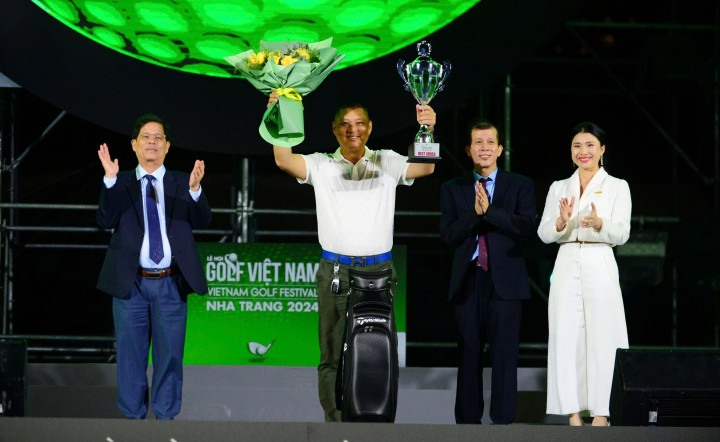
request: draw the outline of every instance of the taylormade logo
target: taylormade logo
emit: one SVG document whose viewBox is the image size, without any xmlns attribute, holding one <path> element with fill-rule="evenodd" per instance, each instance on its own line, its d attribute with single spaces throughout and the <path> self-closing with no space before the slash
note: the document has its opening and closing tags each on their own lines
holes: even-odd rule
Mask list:
<svg viewBox="0 0 720 442">
<path fill-rule="evenodd" d="M 359 317 L 356 320 L 356 321 L 358 325 L 363 325 L 367 323 L 385 323 L 388 321 L 387 320 L 383 318 L 369 317 L 371 318 Z"/>
</svg>

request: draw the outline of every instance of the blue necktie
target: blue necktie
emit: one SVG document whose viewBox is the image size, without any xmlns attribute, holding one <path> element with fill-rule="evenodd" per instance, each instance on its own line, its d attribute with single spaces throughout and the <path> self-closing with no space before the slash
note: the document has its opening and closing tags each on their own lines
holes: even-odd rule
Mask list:
<svg viewBox="0 0 720 442">
<path fill-rule="evenodd" d="M 158 265 L 163 258 L 164 254 L 160 226 L 157 201 L 155 190 L 153 184 L 155 177 L 149 174 L 145 175 L 147 180 L 145 201 L 148 221 L 149 247 L 149 258 Z"/>
</svg>

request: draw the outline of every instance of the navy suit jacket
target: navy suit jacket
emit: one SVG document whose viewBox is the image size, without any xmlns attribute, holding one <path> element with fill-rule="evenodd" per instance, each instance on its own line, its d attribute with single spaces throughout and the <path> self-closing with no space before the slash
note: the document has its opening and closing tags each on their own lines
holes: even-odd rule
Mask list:
<svg viewBox="0 0 720 442">
<path fill-rule="evenodd" d="M 489 266 L 496 292 L 501 299 L 530 299 L 529 283 L 523 251 L 523 242 L 535 236 L 535 217 L 536 201 L 533 181 L 525 176 L 498 170 L 492 201 L 485 216 L 478 216 L 474 210 L 475 196 L 475 179 L 473 174 L 457 178 L 443 184 L 441 190 L 441 213 L 440 230 L 443 241 L 455 249 L 452 266 L 449 293 L 449 300 L 457 299 L 465 295 L 470 286 L 466 278 L 473 266 L 469 263 L 477 247 L 478 242 L 477 237 L 479 233 L 488 233 L 488 242 Z"/>
<path fill-rule="evenodd" d="M 119 172 L 115 185 L 108 190 L 103 183 L 101 189 L 99 207 L 95 217 L 100 228 L 114 229 L 97 284 L 98 289 L 113 296 L 125 299 L 129 297 L 138 272 L 140 252 L 144 234 L 143 204 L 140 180 L 136 180 L 136 171 L 132 170 Z M 183 296 L 193 292 L 203 295 L 208 293 L 207 284 L 197 248 L 192 233 L 192 228 L 203 228 L 209 225 L 211 218 L 210 206 L 203 191 L 196 203 L 189 194 L 189 174 L 166 170 L 163 181 L 165 204 L 165 215 L 167 234 L 171 249 L 173 261 L 180 270 L 181 276 L 178 289 Z"/>
</svg>

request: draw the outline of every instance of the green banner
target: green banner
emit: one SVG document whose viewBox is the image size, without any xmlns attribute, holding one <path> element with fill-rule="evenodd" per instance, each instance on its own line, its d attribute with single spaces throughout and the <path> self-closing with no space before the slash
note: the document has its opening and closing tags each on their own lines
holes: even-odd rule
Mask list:
<svg viewBox="0 0 720 442">
<path fill-rule="evenodd" d="M 315 366 L 319 363 L 317 297 L 315 276 L 320 258 L 321 247 L 316 244 L 276 244 L 199 243 L 198 245 L 210 291 L 207 296 L 190 295 L 188 299 L 188 316 L 184 363 L 188 365 L 248 365 Z M 395 297 L 395 309 L 401 366 L 405 359 L 406 313 L 406 246 L 396 246 L 393 250 L 393 262 L 398 274 L 398 292 Z"/>
</svg>

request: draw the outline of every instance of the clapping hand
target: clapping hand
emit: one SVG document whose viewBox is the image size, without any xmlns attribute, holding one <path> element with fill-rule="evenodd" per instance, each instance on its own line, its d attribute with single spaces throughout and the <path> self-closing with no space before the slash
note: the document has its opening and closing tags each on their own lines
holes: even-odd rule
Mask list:
<svg viewBox="0 0 720 442">
<path fill-rule="evenodd" d="M 601 230 L 602 224 L 602 219 L 598 217 L 597 212 L 595 205 L 591 202 L 592 209 L 591 214 L 583 218 L 581 222 L 581 227 L 589 228 L 593 228 L 597 231 Z"/>
<path fill-rule="evenodd" d="M 489 199 L 488 195 L 480 181 L 477 181 L 475 186 L 476 194 L 475 204 L 475 208 L 477 215 L 485 215 L 488 209 L 489 205 Z"/>
<path fill-rule="evenodd" d="M 190 175 L 189 185 L 191 190 L 195 192 L 199 190 L 201 181 L 204 175 L 204 170 L 205 168 L 204 161 L 200 160 L 196 160 L 192 171 Z"/>
<path fill-rule="evenodd" d="M 571 200 L 566 197 L 561 198 L 559 206 L 560 212 L 560 216 L 556 222 L 557 231 L 562 231 L 569 220 L 572 216 L 573 211 L 575 202 L 575 198 L 574 195 Z"/>
</svg>

